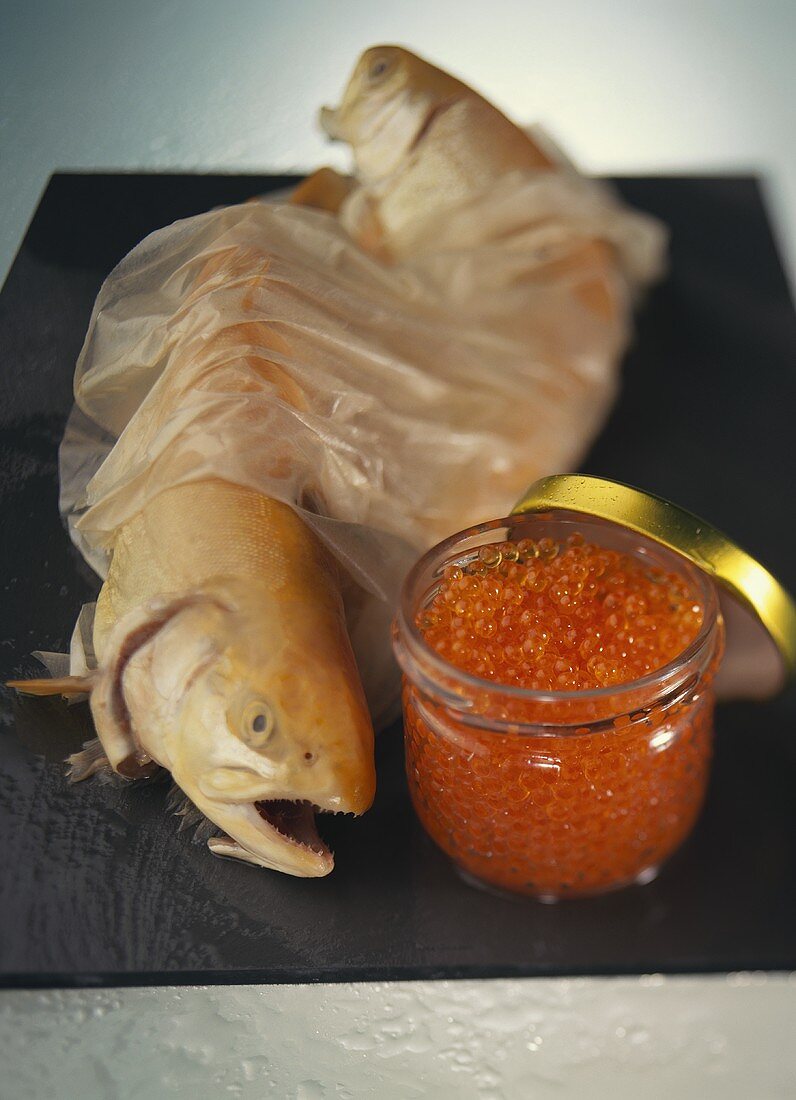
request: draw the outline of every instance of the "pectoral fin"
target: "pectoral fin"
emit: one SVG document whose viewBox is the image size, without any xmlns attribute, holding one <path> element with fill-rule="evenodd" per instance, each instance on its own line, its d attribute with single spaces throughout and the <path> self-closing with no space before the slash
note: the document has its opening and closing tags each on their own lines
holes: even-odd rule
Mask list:
<svg viewBox="0 0 796 1100">
<path fill-rule="evenodd" d="M 22 694 L 41 697 L 61 694 L 65 696 L 90 693 L 95 682 L 95 677 L 90 674 L 83 676 L 69 676 L 53 678 L 48 677 L 20 680 L 11 680 L 6 682 L 6 686 L 13 689 Z"/>
</svg>

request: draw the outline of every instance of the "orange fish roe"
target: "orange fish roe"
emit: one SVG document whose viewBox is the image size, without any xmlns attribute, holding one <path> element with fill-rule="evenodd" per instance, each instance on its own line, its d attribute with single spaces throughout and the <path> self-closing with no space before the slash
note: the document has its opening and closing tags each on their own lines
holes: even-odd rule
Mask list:
<svg viewBox="0 0 796 1100">
<path fill-rule="evenodd" d="M 516 892 L 552 897 L 597 893 L 633 881 L 661 863 L 680 845 L 692 828 L 702 804 L 710 764 L 713 708 L 710 696 L 664 721 L 647 720 L 621 729 L 564 736 L 507 736 L 455 727 L 438 712 L 423 705 L 413 688 L 404 688 L 407 772 L 413 804 L 426 831 L 461 867 L 490 884 Z"/>
<path fill-rule="evenodd" d="M 689 834 L 703 801 L 711 753 L 713 700 L 712 679 L 720 657 L 722 630 L 707 585 L 700 595 L 679 572 L 668 572 L 638 557 L 590 544 L 577 534 L 560 546 L 550 538 L 489 544 L 468 561 L 449 562 L 431 599 L 421 603 L 414 623 L 423 639 L 447 664 L 433 667 L 408 651 L 396 634 L 396 650 L 403 666 L 407 772 L 413 804 L 427 832 L 462 869 L 486 883 L 517 892 L 553 898 L 595 893 L 650 876 Z M 639 689 L 632 683 L 674 661 L 699 635 L 706 612 L 707 599 L 713 626 L 683 672 Z M 456 667 L 479 680 L 456 681 Z M 559 692 L 547 699 L 533 692 Z"/>
<path fill-rule="evenodd" d="M 624 553 L 587 544 L 580 535 L 573 535 L 563 548 L 549 538 L 491 545 L 482 548 L 477 561 L 465 569 L 453 564 L 445 570 L 443 582 L 431 605 L 417 619 L 427 643 L 451 663 L 473 675 L 534 690 L 577 691 L 631 682 L 668 663 L 692 642 L 703 623 L 703 610 L 694 593 L 678 574 L 667 574 Z"/>
</svg>

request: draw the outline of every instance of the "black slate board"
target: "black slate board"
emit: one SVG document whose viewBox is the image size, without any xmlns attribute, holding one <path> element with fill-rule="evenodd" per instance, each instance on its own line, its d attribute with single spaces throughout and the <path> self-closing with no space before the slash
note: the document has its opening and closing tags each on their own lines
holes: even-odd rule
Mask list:
<svg viewBox="0 0 796 1100">
<path fill-rule="evenodd" d="M 0 970 L 2 983 L 15 986 L 343 980 L 433 977 L 796 969 L 796 697 L 793 691 L 768 705 L 726 705 L 719 710 L 717 756 L 706 810 L 693 837 L 653 884 L 597 899 L 550 906 L 489 895 L 465 886 L 413 820 L 403 780 L 400 731 L 386 732 L 378 744 L 379 792 L 375 808 L 361 821 L 328 821 L 325 831 L 337 854 L 337 869 L 328 880 L 300 881 L 216 859 L 176 830 L 164 809 L 164 786 L 119 790 L 90 783 L 68 788 L 60 761 L 90 733 L 86 707 L 17 699 L 2 691 L 0 790 Z M 796 590 L 796 535 L 793 518 L 796 321 L 755 180 L 673 178 L 618 181 L 627 200 L 662 217 L 673 229 L 673 274 L 649 299 L 626 367 L 623 394 L 586 469 L 645 486 L 705 515 L 733 534 Z M 147 232 L 172 220 L 254 195 L 289 181 L 268 177 L 57 174 L 51 179 L 0 297 L 0 501 L 2 505 L 0 677 L 32 670 L 31 649 L 64 649 L 80 604 L 94 595 L 98 584 L 63 532 L 57 513 L 56 450 L 71 401 L 71 377 L 95 294 L 111 266 Z"/>
</svg>

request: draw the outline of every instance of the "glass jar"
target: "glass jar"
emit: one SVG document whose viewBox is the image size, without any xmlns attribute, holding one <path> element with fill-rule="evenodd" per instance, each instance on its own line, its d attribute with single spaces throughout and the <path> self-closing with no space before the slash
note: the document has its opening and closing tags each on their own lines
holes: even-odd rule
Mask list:
<svg viewBox="0 0 796 1100">
<path fill-rule="evenodd" d="M 550 899 L 594 894 L 650 879 L 690 833 L 703 803 L 711 756 L 715 674 L 723 648 L 723 626 L 714 584 L 698 568 L 654 541 L 613 523 L 565 512 L 514 516 L 470 528 L 437 545 L 418 562 L 407 578 L 393 631 L 394 649 L 404 674 L 403 697 L 407 775 L 412 802 L 425 830 L 466 876 L 499 889 Z M 602 547 L 623 552 L 686 580 L 703 606 L 703 623 L 697 636 L 684 652 L 664 667 L 633 682 L 593 690 L 537 692 L 472 676 L 450 664 L 425 642 L 416 617 L 433 600 L 447 565 L 468 566 L 484 544 L 548 537 L 562 544 L 575 533 Z"/>
</svg>

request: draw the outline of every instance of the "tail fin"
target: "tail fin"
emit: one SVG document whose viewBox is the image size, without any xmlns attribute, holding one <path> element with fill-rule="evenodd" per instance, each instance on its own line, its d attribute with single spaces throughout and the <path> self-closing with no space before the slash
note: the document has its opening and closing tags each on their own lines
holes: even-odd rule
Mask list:
<svg viewBox="0 0 796 1100">
<path fill-rule="evenodd" d="M 88 674 L 87 676 L 68 676 L 56 678 L 47 678 L 6 681 L 6 686 L 23 694 L 35 696 L 66 695 L 72 695 L 90 692 L 94 679 Z"/>
</svg>

